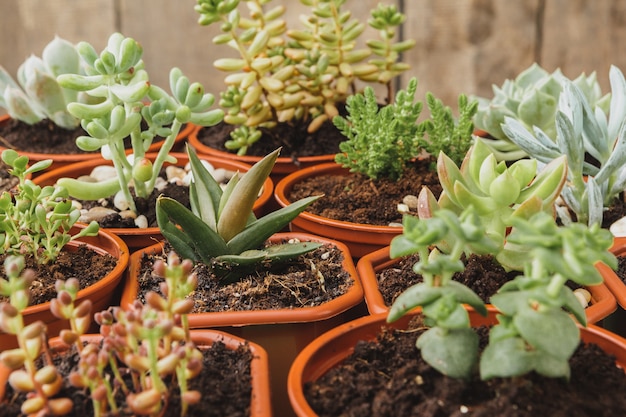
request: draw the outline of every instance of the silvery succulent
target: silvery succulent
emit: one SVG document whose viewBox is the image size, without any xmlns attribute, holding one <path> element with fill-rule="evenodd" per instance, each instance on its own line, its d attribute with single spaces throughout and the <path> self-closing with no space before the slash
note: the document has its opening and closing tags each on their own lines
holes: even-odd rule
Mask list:
<svg viewBox="0 0 626 417">
<path fill-rule="evenodd" d="M 32 55 L 23 62 L 17 70 L 17 83 L 4 68 L 0 65 L 0 106 L 6 109 L 9 115 L 13 118 L 29 124 L 34 124 L 45 119 L 49 119 L 58 126 L 67 129 L 76 128 L 79 124 L 80 120 L 67 111 L 67 103 L 78 100 L 78 92 L 59 86 L 56 77 L 62 74 L 81 74 L 80 58 L 73 44 L 57 36 L 43 49 L 42 57 Z"/>
<path fill-rule="evenodd" d="M 612 204 L 626 186 L 626 127 L 624 121 L 626 117 L 626 81 L 622 72 L 616 67 L 612 65 L 609 75 L 611 87 L 610 111 L 608 115 L 598 107 L 594 108 L 584 91 L 571 81 L 563 80 L 563 92 L 560 97 L 555 118 L 556 134 L 555 142 L 539 127 L 533 127 L 533 133 L 529 132 L 524 125 L 514 118 L 506 117 L 502 128 L 515 144 L 525 151 L 528 155 L 546 164 L 566 154 L 568 167 L 568 181 L 561 194 L 568 207 L 558 207 L 558 214 L 565 223 L 573 220 L 570 211 L 575 215 L 575 221 L 591 224 L 602 222 L 604 209 Z"/>
<path fill-rule="evenodd" d="M 526 152 L 515 144 L 501 127 L 506 117 L 515 119 L 528 130 L 532 132 L 533 126 L 539 126 L 552 141 L 556 140 L 556 133 L 555 117 L 563 82 L 567 79 L 559 69 L 549 73 L 535 63 L 522 72 L 513 80 L 506 79 L 501 87 L 493 85 L 494 97 L 490 100 L 486 98 L 479 98 L 479 108 L 474 120 L 476 128 L 484 130 L 492 137 L 487 142 L 499 159 L 514 160 L 527 156 Z M 608 108 L 609 94 L 603 96 L 595 72 L 586 77 L 584 73 L 572 81 L 581 91 L 587 99 L 593 110 L 597 107 L 606 112 Z"/>
</svg>

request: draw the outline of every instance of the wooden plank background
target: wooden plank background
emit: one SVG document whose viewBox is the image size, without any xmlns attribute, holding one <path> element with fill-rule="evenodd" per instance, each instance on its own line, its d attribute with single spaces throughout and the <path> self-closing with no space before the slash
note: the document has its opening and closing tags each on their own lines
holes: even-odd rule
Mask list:
<svg viewBox="0 0 626 417">
<path fill-rule="evenodd" d="M 604 91 L 609 90 L 608 69 L 612 63 L 626 71 L 626 55 L 619 52 L 626 39 L 626 2 L 615 0 L 386 0 L 403 9 L 408 16 L 403 37 L 416 39 L 418 45 L 406 54 L 405 59 L 412 67 L 399 83 L 404 86 L 408 78 L 414 76 L 419 80 L 420 98 L 427 91 L 431 91 L 454 107 L 459 92 L 491 97 L 491 84 L 499 85 L 507 78 L 511 78 L 536 61 L 550 71 L 560 67 L 568 77 L 596 71 Z M 209 92 L 218 93 L 223 89 L 223 74 L 213 68 L 212 61 L 229 53 L 228 47 L 212 45 L 211 39 L 220 29 L 197 25 L 198 14 L 193 10 L 194 0 L 0 0 L 0 63 L 13 75 L 22 61 L 32 53 L 40 55 L 43 48 L 56 34 L 72 42 L 87 40 L 100 51 L 111 32 L 119 31 L 140 41 L 144 48 L 144 61 L 154 83 L 166 87 L 169 68 L 179 66 L 192 80 L 202 82 Z M 369 16 L 369 9 L 377 4 L 379 0 L 347 0 L 346 6 L 365 22 Z M 297 16 L 306 10 L 297 0 L 273 0 L 290 8 L 287 17 L 289 26 L 298 26 Z"/>
</svg>

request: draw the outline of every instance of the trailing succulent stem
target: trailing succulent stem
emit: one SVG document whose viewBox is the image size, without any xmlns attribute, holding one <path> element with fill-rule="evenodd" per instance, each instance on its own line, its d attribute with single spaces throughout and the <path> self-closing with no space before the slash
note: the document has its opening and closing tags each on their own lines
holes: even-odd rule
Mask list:
<svg viewBox="0 0 626 417">
<path fill-rule="evenodd" d="M 258 162 L 245 174 L 241 178 L 237 175 L 232 178 L 224 191 L 220 187 L 199 160 L 196 154 L 188 147 L 193 179 L 190 189 L 191 211 L 172 198 L 160 197 L 157 201 L 157 222 L 162 233 L 177 253 L 184 257 L 209 265 L 220 279 L 225 282 L 236 280 L 262 263 L 266 265 L 295 257 L 317 248 L 321 244 L 308 242 L 288 243 L 261 248 L 262 244 L 272 235 L 284 227 L 310 204 L 319 198 L 319 196 L 305 198 L 258 219 L 253 214 L 252 207 L 279 154 L 279 150 L 274 151 Z"/>
</svg>

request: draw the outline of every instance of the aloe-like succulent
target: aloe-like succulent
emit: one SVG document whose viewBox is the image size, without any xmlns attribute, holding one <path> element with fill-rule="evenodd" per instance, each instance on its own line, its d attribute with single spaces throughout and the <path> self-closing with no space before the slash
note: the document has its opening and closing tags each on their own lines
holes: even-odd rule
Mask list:
<svg viewBox="0 0 626 417">
<path fill-rule="evenodd" d="M 561 194 L 567 206 L 557 206 L 558 214 L 564 222 L 576 221 L 591 224 L 602 223 L 604 208 L 609 207 L 626 187 L 626 127 L 623 122 L 626 117 L 626 81 L 622 72 L 616 67 L 612 65 L 609 75 L 611 87 L 610 111 L 608 115 L 593 105 L 582 89 L 572 82 L 565 80 L 555 116 L 556 134 L 556 141 L 552 141 L 540 127 L 534 127 L 532 134 L 516 119 L 507 117 L 502 127 L 512 141 L 534 159 L 547 163 L 563 155 L 567 156 L 568 172 L 568 181 Z M 572 218 L 570 211 L 574 214 L 576 218 Z"/>
<path fill-rule="evenodd" d="M 565 184 L 567 176 L 567 165 L 565 156 L 558 157 L 537 174 L 537 161 L 533 159 L 522 159 L 509 166 L 503 161 L 498 162 L 495 156 L 482 139 L 478 138 L 467 154 L 460 168 L 444 153 L 440 153 L 437 163 L 437 171 L 443 191 L 438 200 L 428 188 L 424 187 L 418 196 L 419 204 L 418 215 L 422 218 L 432 217 L 436 212 L 442 209 L 450 210 L 458 215 L 472 206 L 484 227 L 486 233 L 504 247 L 497 255 L 498 262 L 511 269 L 520 269 L 519 253 L 513 245 L 504 243 L 507 231 L 511 226 L 514 218 L 529 218 L 539 212 L 546 212 L 553 215 L 555 202 L 559 196 Z"/>
<path fill-rule="evenodd" d="M 214 95 L 205 92 L 201 83 L 192 82 L 176 67 L 170 71 L 170 83 L 171 95 L 157 85 L 151 83 L 142 58 L 143 49 L 137 41 L 114 32 L 109 38 L 107 45 L 100 55 L 88 42 L 80 42 L 77 47 L 87 75 L 69 74 L 61 75 L 57 78 L 61 86 L 85 93 L 100 100 L 96 105 L 74 102 L 68 104 L 68 111 L 81 120 L 81 125 L 89 135 L 76 138 L 77 147 L 87 151 L 100 151 L 105 159 L 112 160 L 118 177 L 102 182 L 87 182 L 72 178 L 62 178 L 56 183 L 66 188 L 73 197 L 85 200 L 95 200 L 109 197 L 121 190 L 131 210 L 137 212 L 131 189 L 131 185 L 136 197 L 147 197 L 152 192 L 161 169 L 166 161 L 175 162 L 170 153 L 182 125 L 186 123 L 208 126 L 219 123 L 223 117 L 223 110 L 211 108 L 214 102 Z M 144 155 L 156 136 L 165 138 L 154 161 L 148 160 Z M 129 136 L 133 154 L 127 157 L 124 140 Z"/>
<path fill-rule="evenodd" d="M 320 197 L 315 196 L 302 199 L 256 220 L 252 210 L 253 205 L 279 154 L 279 149 L 269 154 L 257 163 L 240 178 L 236 175 L 229 182 L 224 191 L 218 185 L 192 150 L 188 148 L 193 180 L 190 186 L 191 211 L 174 199 L 162 196 L 157 199 L 157 221 L 162 234 L 181 257 L 206 263 L 223 282 L 229 282 L 237 279 L 261 263 L 266 265 L 295 257 L 317 248 L 322 244 L 311 242 L 290 242 L 261 248 L 262 244 L 272 235 L 284 227 L 310 204 Z"/>
<path fill-rule="evenodd" d="M 0 106 L 6 109 L 8 114 L 13 118 L 32 125 L 43 120 L 48 119 L 60 127 L 67 129 L 73 129 L 79 126 L 80 120 L 67 111 L 67 104 L 78 100 L 78 93 L 70 89 L 64 88 L 57 83 L 57 76 L 64 74 L 81 74 L 80 58 L 73 44 L 57 36 L 44 48 L 41 58 L 33 54 L 23 62 L 17 70 L 17 83 L 4 68 L 0 65 Z"/>
<path fill-rule="evenodd" d="M 224 145 L 228 148 L 244 155 L 250 146 L 261 137 L 260 127 L 270 128 L 281 122 L 301 121 L 307 124 L 310 132 L 317 130 L 325 122 L 338 114 L 337 105 L 345 101 L 348 95 L 354 92 L 354 84 L 357 80 L 387 84 L 389 89 L 391 79 L 407 69 L 408 65 L 399 61 L 400 54 L 415 45 L 413 40 L 395 42 L 397 27 L 404 22 L 405 16 L 394 6 L 379 5 L 372 13 L 368 22 L 379 34 L 379 39 L 366 41 L 367 48 L 357 49 L 357 42 L 366 26 L 343 8 L 346 0 L 300 0 L 303 5 L 310 7 L 310 14 L 300 18 L 303 28 L 289 28 L 282 17 L 286 9 L 283 4 L 264 10 L 271 0 L 198 0 L 195 10 L 200 14 L 199 23 L 203 25 L 220 24 L 221 34 L 212 39 L 215 44 L 226 44 L 237 50 L 239 58 L 222 58 L 215 61 L 215 67 L 229 73 L 224 80 L 228 88 L 222 93 L 220 104 L 226 111 L 224 122 L 239 126 Z M 247 6 L 247 15 L 243 9 L 243 5 Z"/>
<path fill-rule="evenodd" d="M 551 74 L 534 62 L 530 67 L 523 71 L 513 80 L 506 79 L 501 87 L 493 86 L 494 98 L 478 98 L 479 106 L 474 122 L 476 127 L 485 131 L 492 137 L 487 142 L 499 159 L 506 160 L 516 160 L 527 156 L 526 151 L 518 147 L 501 127 L 507 117 L 515 119 L 529 131 L 535 126 L 539 127 L 554 142 L 557 134 L 555 119 L 563 82 L 567 79 L 558 68 Z M 584 94 L 593 110 L 597 107 L 606 112 L 608 108 L 609 94 L 603 96 L 595 72 L 586 77 L 584 73 L 572 81 Z"/>
</svg>

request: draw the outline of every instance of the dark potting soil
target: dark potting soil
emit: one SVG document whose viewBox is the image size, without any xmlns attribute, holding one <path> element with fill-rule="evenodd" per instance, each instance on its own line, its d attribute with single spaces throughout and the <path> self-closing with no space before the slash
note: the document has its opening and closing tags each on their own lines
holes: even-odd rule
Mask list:
<svg viewBox="0 0 626 417">
<path fill-rule="evenodd" d="M 626 388 L 626 377 L 623 369 L 616 367 L 614 358 L 606 354 L 596 345 L 581 345 L 570 360 L 572 372 L 570 381 L 543 377 L 535 373 L 516 378 L 497 378 L 482 382 L 477 375 L 468 381 L 445 377 L 422 360 L 414 342 L 424 329 L 419 322 L 411 330 L 398 331 L 384 328 L 375 341 L 362 341 L 357 343 L 353 354 L 316 381 L 307 383 L 303 389 L 308 402 L 319 416 L 398 417 L 409 416 L 432 417 L 464 416 L 483 417 L 505 416 L 510 417 L 564 416 L 571 417 L 621 417 L 626 415 L 626 397 L 622 394 Z M 482 345 L 486 345 L 486 331 L 482 331 Z"/>
<path fill-rule="evenodd" d="M 308 133 L 306 125 L 301 124 L 279 123 L 272 129 L 261 128 L 262 137 L 248 149 L 247 155 L 256 156 L 264 156 L 281 147 L 281 157 L 289 157 L 296 161 L 298 157 L 331 154 L 339 153 L 339 143 L 346 139 L 331 122 L 326 122 L 316 132 Z M 224 143 L 230 139 L 230 133 L 237 127 L 223 122 L 217 125 L 200 129 L 197 134 L 200 142 L 215 149 L 226 152 L 232 152 L 225 148 Z"/>
<path fill-rule="evenodd" d="M 32 256 L 25 256 L 25 267 L 35 270 L 36 278 L 30 288 L 31 295 L 30 305 L 40 304 L 56 297 L 55 282 L 59 279 L 65 280 L 72 278 L 78 279 L 81 290 L 97 282 L 114 269 L 118 261 L 110 255 L 96 252 L 85 245 L 77 246 L 77 251 L 62 251 L 54 262 L 42 265 L 38 264 Z M 3 265 L 6 255 L 2 254 L 0 258 L 0 265 Z M 0 275 L 5 279 L 4 268 L 1 268 Z M 6 301 L 6 297 L 0 297 L 0 302 Z"/>
<path fill-rule="evenodd" d="M 392 223 L 402 224 L 402 215 L 398 210 L 398 204 L 402 202 L 405 196 L 410 195 L 418 196 L 423 186 L 428 186 L 437 198 L 441 192 L 441 187 L 436 172 L 428 170 L 430 160 L 420 159 L 407 166 L 402 176 L 398 181 L 382 178 L 373 181 L 363 174 L 353 173 L 346 175 L 320 175 L 308 178 L 294 185 L 287 198 L 291 201 L 314 195 L 325 195 L 307 208 L 308 212 L 328 218 L 355 223 L 386 226 Z"/>
<path fill-rule="evenodd" d="M 465 271 L 455 273 L 453 279 L 469 287 L 485 302 L 489 302 L 489 298 L 496 293 L 503 284 L 515 278 L 518 273 L 514 271 L 507 272 L 491 255 L 483 256 L 471 255 L 465 262 Z M 423 281 L 423 277 L 413 271 L 413 265 L 419 260 L 419 256 L 416 254 L 402 258 L 394 265 L 376 273 L 379 289 L 387 306 L 391 306 L 397 297 L 409 287 Z"/>
<path fill-rule="evenodd" d="M 202 350 L 204 355 L 202 372 L 197 376 L 189 381 L 189 389 L 199 390 L 202 394 L 200 402 L 189 407 L 187 417 L 220 417 L 225 416 L 242 417 L 250 415 L 251 392 L 251 381 L 250 364 L 253 356 L 247 345 L 242 344 L 235 350 L 229 350 L 223 343 L 218 341 L 209 348 Z M 74 417 L 94 416 L 92 402 L 87 391 L 74 388 L 68 384 L 68 379 L 64 377 L 64 385 L 58 396 L 72 398 L 75 407 L 67 416 Z M 21 415 L 19 411 L 20 404 L 24 399 L 24 395 L 16 395 L 8 383 L 4 402 L 0 402 L 0 417 L 15 417 Z M 175 381 L 167 379 L 165 384 L 170 387 L 167 412 L 163 413 L 163 417 L 180 417 L 180 397 Z M 78 359 L 77 355 L 55 355 L 55 364 L 63 375 L 69 375 L 70 371 L 76 367 Z M 116 417 L 129 417 L 133 415 L 124 405 L 124 395 L 119 389 L 116 394 L 117 403 L 122 405 Z M 112 417 L 112 413 L 104 416 Z"/>
<path fill-rule="evenodd" d="M 342 266 L 343 254 L 333 245 L 324 245 L 317 249 L 274 267 L 261 267 L 237 282 L 228 284 L 221 283 L 205 264 L 199 263 L 193 268 L 198 278 L 198 286 L 192 295 L 195 302 L 194 313 L 203 312 L 213 312 L 259 310 L 271 310 L 287 308 L 309 307 L 319 305 L 345 294 L 353 284 L 352 278 Z M 143 302 L 145 295 L 148 291 L 160 292 L 159 284 L 163 279 L 152 275 L 153 262 L 162 255 L 144 255 L 140 268 L 138 299 Z"/>
</svg>

